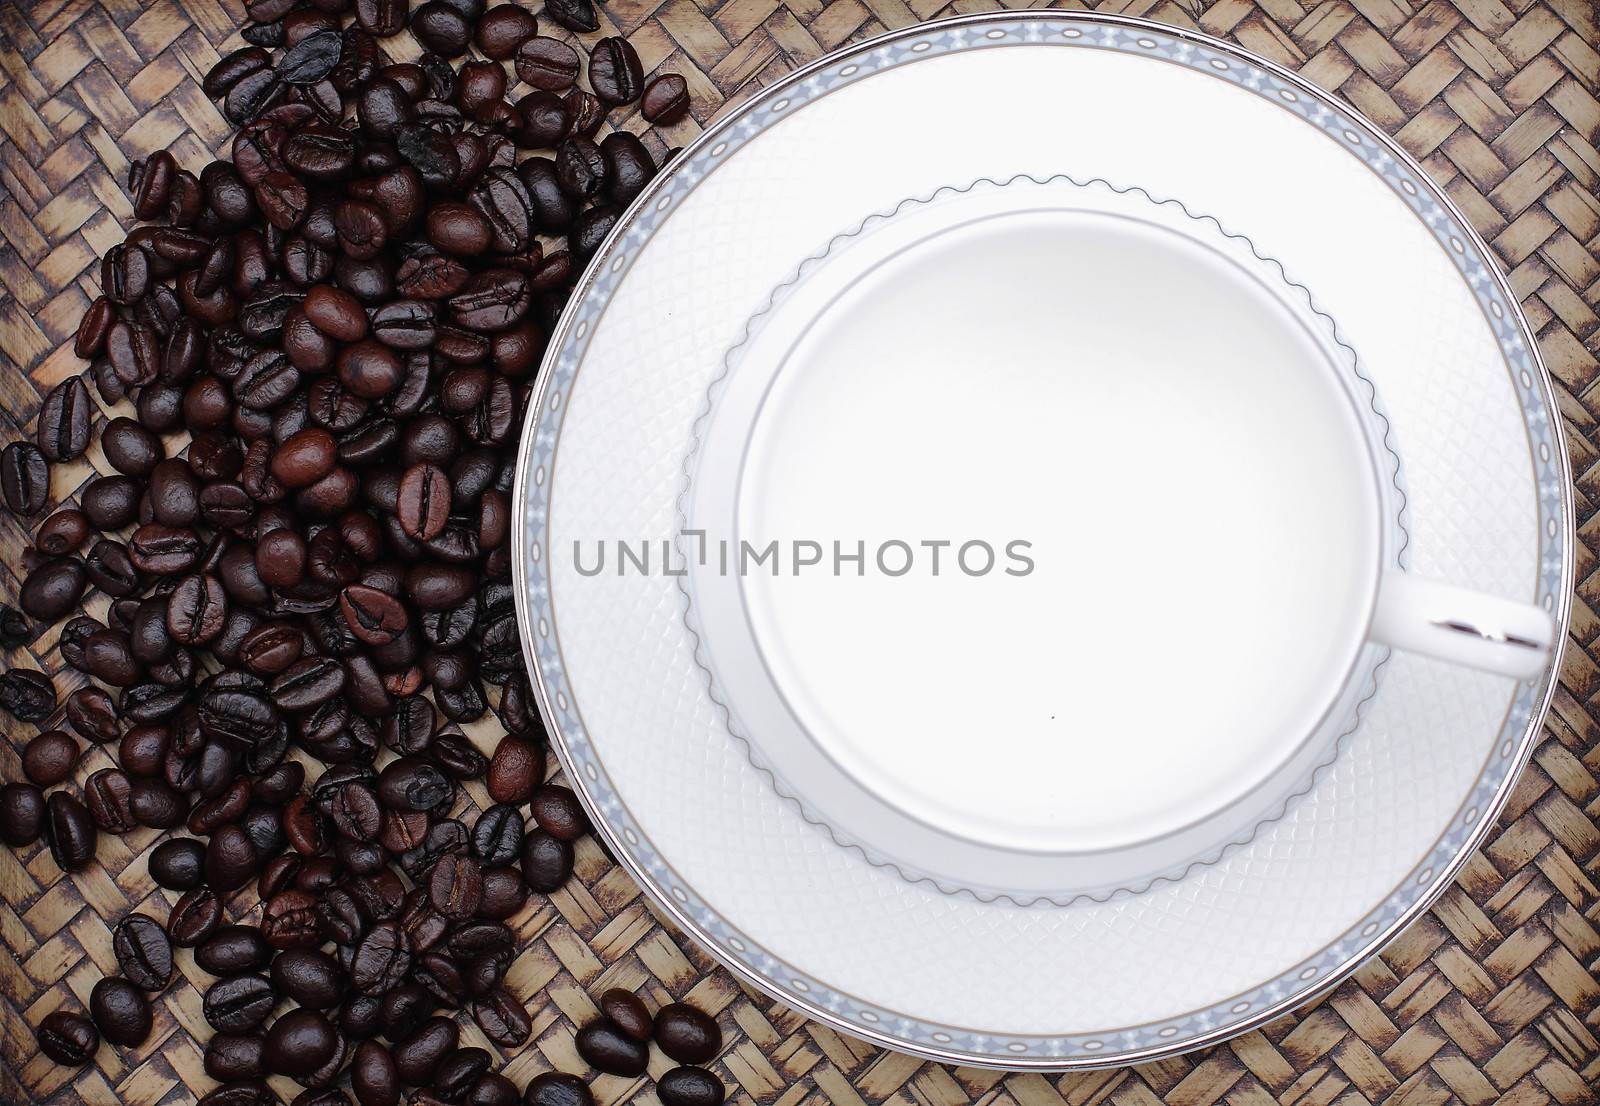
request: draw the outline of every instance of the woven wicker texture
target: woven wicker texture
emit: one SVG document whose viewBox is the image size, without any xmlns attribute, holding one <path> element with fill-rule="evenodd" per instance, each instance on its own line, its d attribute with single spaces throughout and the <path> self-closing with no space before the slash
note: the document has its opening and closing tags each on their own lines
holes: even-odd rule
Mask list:
<svg viewBox="0 0 1600 1106">
<path fill-rule="evenodd" d="M 1592 0 L 1115 0 L 1100 6 L 1225 36 L 1336 91 L 1414 153 L 1493 245 L 1534 327 L 1565 413 L 1581 526 L 1572 634 L 1546 735 L 1491 838 L 1436 907 L 1328 998 L 1217 1049 L 1138 1068 L 1061 1076 L 1010 1075 L 929 1065 L 840 1036 L 741 986 L 653 915 L 637 886 L 591 842 L 581 844 L 576 879 L 513 920 L 525 947 L 508 981 L 534 1014 L 534 1040 L 503 1068 L 519 1085 L 549 1066 L 582 1072 L 572 1034 L 594 1011 L 592 996 L 613 985 L 637 989 L 653 1005 L 683 997 L 720 1016 L 727 1047 L 715 1066 L 736 1102 L 1030 1106 L 1380 1103 L 1575 1103 L 1600 1101 L 1600 438 L 1600 14 Z M 82 367 L 69 348 L 79 315 L 97 292 L 98 257 L 120 240 L 132 214 L 122 187 L 129 160 L 165 147 L 197 170 L 230 129 L 199 88 L 199 76 L 237 40 L 244 5 L 228 0 L 0 0 L 0 440 L 31 433 L 42 393 Z M 41 847 L 0 857 L 0 1021 L 0 1103 L 189 1103 L 213 1085 L 201 1068 L 200 970 L 180 952 L 180 980 L 159 999 L 151 1039 L 131 1054 L 105 1045 L 82 1072 L 63 1071 L 37 1055 L 31 1027 L 63 1003 L 82 1008 L 95 981 L 113 968 L 109 926 L 141 906 L 164 919 L 171 896 L 152 885 L 145 860 L 155 832 L 101 840 L 98 866 L 65 880 Z M 941 14 L 996 6 L 960 0 L 613 0 L 602 12 L 602 33 L 626 33 L 649 68 L 677 70 L 690 80 L 694 115 L 667 133 L 672 145 L 689 140 L 720 108 L 840 44 Z M 29 533 L 0 511 L 0 591 L 13 603 Z M 600 1103 L 657 1102 L 649 1081 L 600 1076 L 592 1085 Z M 54 500 L 108 467 L 97 446 L 75 464 L 55 467 Z M 53 630 L 3 663 L 62 671 Z M 37 729 L 7 722 L 0 776 L 19 779 L 18 750 Z M 103 749 L 89 749 L 77 778 L 110 764 Z M 491 721 L 472 735 L 488 750 L 499 733 Z M 488 1044 L 468 1021 L 463 1043 Z M 57 681 L 63 696 L 77 685 L 69 671 Z"/>
</svg>

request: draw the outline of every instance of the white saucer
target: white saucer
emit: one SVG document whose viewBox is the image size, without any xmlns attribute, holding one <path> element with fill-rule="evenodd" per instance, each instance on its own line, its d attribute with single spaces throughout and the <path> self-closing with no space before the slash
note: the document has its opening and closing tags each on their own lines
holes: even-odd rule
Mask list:
<svg viewBox="0 0 1600 1106">
<path fill-rule="evenodd" d="M 1064 13 L 994 13 L 909 29 L 827 58 L 767 90 L 706 133 L 635 204 L 592 266 L 552 342 L 519 468 L 517 569 L 522 635 L 560 755 L 616 854 L 683 927 L 745 978 L 833 1026 L 899 1048 L 954 1062 L 1048 1068 L 1125 1062 L 1193 1047 L 1257 1024 L 1329 986 L 1424 908 L 1493 820 L 1546 710 L 1554 671 L 1526 683 L 1369 646 L 1326 702 L 1305 692 L 1367 629 L 1348 597 L 1384 564 L 1547 608 L 1564 627 L 1572 567 L 1570 491 L 1549 388 L 1521 315 L 1477 237 L 1411 161 L 1373 128 L 1293 76 L 1215 41 L 1135 20 Z M 998 553 L 991 573 L 862 577 L 684 570 L 683 522 L 747 539 L 985 539 Z M 1012 538 L 1031 542 L 1035 573 L 1003 577 Z M 1353 480 L 1350 442 L 1364 441 L 1385 479 Z M 1381 566 L 1349 557 L 1350 535 L 1380 531 Z M 652 567 L 617 573 L 621 544 Z"/>
</svg>

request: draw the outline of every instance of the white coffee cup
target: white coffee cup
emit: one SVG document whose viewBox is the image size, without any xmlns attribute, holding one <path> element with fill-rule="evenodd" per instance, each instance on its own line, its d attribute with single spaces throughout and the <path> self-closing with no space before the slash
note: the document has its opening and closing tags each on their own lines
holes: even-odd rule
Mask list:
<svg viewBox="0 0 1600 1106">
<path fill-rule="evenodd" d="M 1168 204 L 1099 183 L 1019 181 L 942 196 L 866 229 L 784 292 L 735 351 L 698 445 L 685 524 L 718 540 L 836 542 L 1026 539 L 1033 570 L 1020 576 L 913 573 L 729 573 L 713 562 L 688 567 L 689 612 L 716 695 L 756 760 L 840 838 L 941 886 L 1059 900 L 1138 884 L 1245 835 L 1306 783 L 1373 693 L 1390 648 L 1525 680 L 1549 664 L 1555 623 L 1544 609 L 1405 572 L 1400 444 L 1334 323 L 1256 247 Z"/>
</svg>

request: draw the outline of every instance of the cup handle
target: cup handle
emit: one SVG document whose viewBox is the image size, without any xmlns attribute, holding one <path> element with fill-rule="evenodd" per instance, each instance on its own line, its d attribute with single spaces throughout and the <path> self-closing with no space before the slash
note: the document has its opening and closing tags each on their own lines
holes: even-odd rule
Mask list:
<svg viewBox="0 0 1600 1106">
<path fill-rule="evenodd" d="M 1551 614 L 1538 606 L 1470 590 L 1392 569 L 1384 574 L 1372 630 L 1372 639 L 1400 649 L 1519 679 L 1538 677 L 1550 659 L 1556 626 Z"/>
</svg>

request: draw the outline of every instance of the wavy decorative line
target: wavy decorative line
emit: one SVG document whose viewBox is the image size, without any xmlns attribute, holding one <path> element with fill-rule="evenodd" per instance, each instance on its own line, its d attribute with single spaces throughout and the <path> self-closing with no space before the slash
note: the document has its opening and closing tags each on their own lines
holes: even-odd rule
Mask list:
<svg viewBox="0 0 1600 1106">
<path fill-rule="evenodd" d="M 1064 908 L 1081 902 L 1105 903 L 1120 895 L 1138 896 L 1161 884 L 1181 882 L 1198 869 L 1215 864 L 1234 851 L 1249 846 L 1264 829 L 1282 820 L 1297 801 L 1310 793 L 1338 759 L 1361 724 L 1393 652 L 1386 648 L 1371 671 L 1363 697 L 1355 704 L 1351 724 L 1332 742 L 1329 755 L 1308 771 L 1304 784 L 1258 820 L 1182 867 L 1102 889 L 1061 894 L 1021 895 L 1013 891 L 973 887 L 919 871 L 840 831 L 813 811 L 805 799 L 787 786 L 749 737 L 740 731 L 730 707 L 719 692 L 703 636 L 693 613 L 693 602 L 686 575 L 678 577 L 682 621 L 693 642 L 692 659 L 704 676 L 708 697 L 720 713 L 727 732 L 742 747 L 750 764 L 806 823 L 824 832 L 837 848 L 858 853 L 869 865 L 890 871 L 906 883 L 925 884 L 948 896 L 964 895 L 982 903 L 1004 902 L 1024 909 L 1044 903 Z M 805 276 L 844 243 L 860 236 L 870 227 L 896 218 L 904 209 L 967 193 L 986 185 L 999 190 L 1025 181 L 1041 187 L 1064 182 L 1082 189 L 1097 185 L 1119 195 L 1137 195 L 1156 205 L 1174 207 L 1192 221 L 1211 224 L 1223 237 L 1244 244 L 1258 261 L 1275 267 L 1284 284 L 1302 294 L 1309 310 L 1325 322 L 1335 343 L 1347 354 L 1349 371 L 1366 386 L 1368 404 L 1382 424 L 1381 443 L 1391 459 L 1390 479 L 1398 501 L 1396 522 L 1401 536 L 1395 559 L 1403 566 L 1410 539 L 1406 523 L 1408 502 L 1390 421 L 1380 402 L 1375 384 L 1361 369 L 1358 353 L 1341 335 L 1336 320 L 1318 306 L 1309 289 L 1291 278 L 1280 260 L 1262 253 L 1249 236 L 1229 230 L 1213 215 L 1195 213 L 1180 199 L 1158 197 L 1139 185 L 1119 186 L 1102 177 L 1076 178 L 1067 173 L 1041 178 L 1021 172 L 1002 181 L 982 176 L 963 186 L 945 185 L 923 196 L 907 197 L 888 209 L 869 214 L 853 227 L 834 235 L 821 249 L 802 260 L 746 321 L 736 341 L 724 353 L 721 369 L 707 384 L 704 402 L 691 427 L 690 441 L 682 467 L 681 489 L 675 500 L 679 555 L 687 557 L 681 533 L 688 529 L 688 504 L 705 427 L 714 413 L 718 394 L 744 349 L 773 310 Z"/>
</svg>

